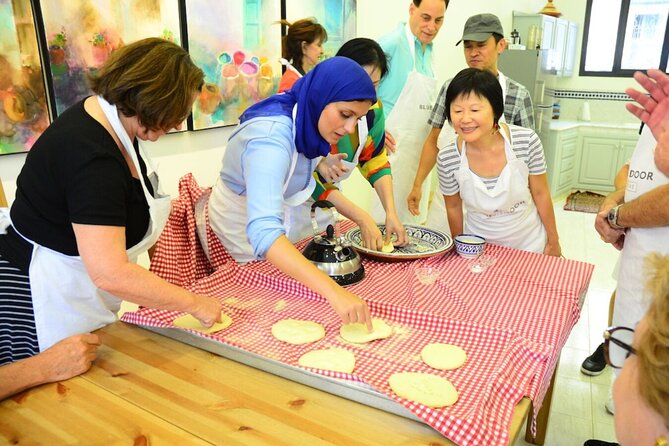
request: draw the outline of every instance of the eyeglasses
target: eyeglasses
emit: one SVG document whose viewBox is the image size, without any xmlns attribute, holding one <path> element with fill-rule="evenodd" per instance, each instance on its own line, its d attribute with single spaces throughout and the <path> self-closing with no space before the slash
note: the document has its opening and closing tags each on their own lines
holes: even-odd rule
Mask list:
<svg viewBox="0 0 669 446">
<path fill-rule="evenodd" d="M 604 357 L 607 363 L 614 368 L 622 368 L 625 360 L 632 354 L 636 354 L 636 350 L 632 346 L 634 335 L 634 329 L 626 327 L 610 327 L 605 330 L 603 335 L 604 339 Z"/>
</svg>

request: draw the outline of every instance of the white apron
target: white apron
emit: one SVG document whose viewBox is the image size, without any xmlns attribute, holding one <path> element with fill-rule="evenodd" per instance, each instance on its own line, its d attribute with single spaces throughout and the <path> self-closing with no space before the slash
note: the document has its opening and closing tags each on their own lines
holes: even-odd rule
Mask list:
<svg viewBox="0 0 669 446">
<path fill-rule="evenodd" d="M 248 240 L 246 229 L 248 222 L 247 196 L 235 194 L 219 177 L 215 190 L 211 195 L 209 202 L 209 208 L 210 224 L 229 254 L 239 263 L 245 263 L 256 260 L 253 249 Z M 290 169 L 282 190 L 284 206 L 284 225 L 291 220 L 290 209 L 304 203 L 311 195 L 315 187 L 315 180 L 312 175 L 306 187 L 290 196 L 285 196 L 290 180 L 294 173 L 297 162 L 299 156 L 303 156 L 295 150 L 293 154 Z M 297 111 L 297 104 L 293 109 L 293 139 L 296 133 L 295 118 Z M 321 157 L 311 160 L 309 172 L 313 172 L 316 164 Z M 287 233 L 292 229 L 286 227 Z"/>
<path fill-rule="evenodd" d="M 645 256 L 654 251 L 665 255 L 669 254 L 669 226 L 646 228 L 631 228 L 626 231 L 625 239 L 621 256 L 613 320 L 614 325 L 619 325 L 634 328 L 639 321 L 643 318 L 652 297 L 645 289 L 648 271 L 643 268 Z M 654 152 L 657 144 L 648 126 L 644 127 L 631 158 L 625 194 L 625 203 L 633 200 L 655 188 L 669 183 L 669 178 L 657 169 L 654 160 Z"/>
<path fill-rule="evenodd" d="M 504 138 L 507 163 L 500 174 L 493 189 L 489 191 L 480 177 L 471 171 L 466 154 L 466 143 L 463 142 L 461 153 L 461 163 L 457 175 L 461 196 L 465 209 L 464 232 L 482 235 L 488 242 L 523 250 L 542 253 L 545 247 L 547 235 L 538 213 L 528 186 L 529 176 L 529 169 L 525 162 L 517 158 L 513 152 L 511 144 L 503 128 L 499 129 Z"/>
<path fill-rule="evenodd" d="M 427 219 L 425 224 L 428 227 L 439 230 L 450 235 L 450 228 L 448 222 L 446 209 L 444 200 L 438 186 L 438 180 L 437 175 L 433 175 L 434 186 L 432 189 L 434 192 L 429 203 L 429 207 Z M 437 139 L 437 145 L 438 149 L 445 147 L 457 138 L 457 134 L 446 119 Z M 502 72 L 498 71 L 498 80 L 502 89 L 502 97 L 506 102 L 506 78 Z M 499 120 L 499 123 L 506 123 L 504 112 Z"/>
<path fill-rule="evenodd" d="M 70 336 L 93 331 L 115 321 L 121 302 L 118 298 L 96 287 L 90 278 L 80 256 L 68 256 L 32 242 L 34 247 L 29 269 L 30 284 L 33 301 L 35 321 L 40 351 L 43 351 L 63 339 Z M 157 198 L 152 197 L 142 179 L 141 181 L 146 199 L 149 206 L 150 222 L 146 235 L 138 244 L 127 250 L 128 258 L 133 261 L 156 242 L 166 223 L 171 207 L 170 196 L 160 194 L 156 175 L 154 170 L 151 181 Z M 132 144 L 119 119 L 115 106 L 109 104 L 103 98 L 97 97 L 105 114 L 132 160 L 137 170 L 141 174 L 140 166 Z M 142 154 L 147 166 L 147 173 L 152 171 L 149 158 Z"/>
<path fill-rule="evenodd" d="M 287 238 L 294 243 L 314 234 L 310 216 L 311 206 L 314 202 L 313 198 L 309 197 L 306 201 L 297 206 L 288 208 L 285 215 L 285 222 L 287 233 Z M 341 189 L 341 182 L 349 177 L 357 167 L 360 154 L 365 145 L 367 139 L 368 131 L 367 118 L 363 117 L 358 122 L 357 128 L 358 130 L 359 144 L 351 161 L 342 159 L 341 164 L 348 170 L 340 178 L 336 185 Z M 317 212 L 315 213 L 319 232 L 322 232 L 331 222 L 331 212 Z"/>
<path fill-rule="evenodd" d="M 400 221 L 405 224 L 421 225 L 425 220 L 427 215 L 428 200 L 421 200 L 420 215 L 415 217 L 408 211 L 406 200 L 412 188 L 414 179 L 418 166 L 424 142 L 431 128 L 428 121 L 434 102 L 437 85 L 436 79 L 422 74 L 415 70 L 415 51 L 413 35 L 407 26 L 406 32 L 408 44 L 413 57 L 414 64 L 395 105 L 385 121 L 385 127 L 394 137 L 396 141 L 396 152 L 388 157 L 392 168 L 392 180 L 395 205 Z M 371 215 L 377 223 L 385 222 L 385 211 L 378 196 L 372 195 Z M 432 182 L 431 173 L 423 184 L 422 197 L 429 197 L 430 189 Z"/>
</svg>

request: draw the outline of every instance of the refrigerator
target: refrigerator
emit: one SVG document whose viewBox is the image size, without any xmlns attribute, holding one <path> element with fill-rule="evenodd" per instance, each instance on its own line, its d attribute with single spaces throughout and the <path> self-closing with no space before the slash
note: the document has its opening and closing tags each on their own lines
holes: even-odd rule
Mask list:
<svg viewBox="0 0 669 446">
<path fill-rule="evenodd" d="M 537 133 L 547 129 L 552 118 L 556 77 L 554 73 L 543 69 L 550 50 L 532 49 L 528 50 L 507 50 L 500 55 L 498 61 L 498 69 L 506 76 L 526 87 L 529 91 L 533 102 L 535 117 L 535 129 Z"/>
</svg>

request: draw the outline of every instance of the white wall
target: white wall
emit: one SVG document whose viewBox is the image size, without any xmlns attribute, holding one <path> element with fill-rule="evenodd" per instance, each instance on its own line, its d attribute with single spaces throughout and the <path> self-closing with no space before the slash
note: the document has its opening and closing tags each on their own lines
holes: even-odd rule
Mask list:
<svg viewBox="0 0 669 446">
<path fill-rule="evenodd" d="M 193 172 L 200 184 L 205 186 L 213 184 L 219 171 L 224 147 L 233 127 L 220 128 L 166 135 L 156 142 L 145 145 L 158 167 L 165 191 L 176 196 L 178 180 L 184 173 Z M 451 0 L 451 4 L 446 13 L 445 22 L 435 41 L 435 71 L 440 82 L 449 78 L 465 67 L 462 47 L 454 45 L 461 37 L 464 23 L 469 16 L 483 12 L 490 12 L 499 16 L 507 36 L 511 31 L 512 11 L 538 12 L 544 5 L 546 0 Z M 392 30 L 401 21 L 407 21 L 410 0 L 358 0 L 357 27 L 359 36 L 376 38 Z M 565 88 L 607 91 L 622 91 L 633 82 L 629 79 L 580 78 L 577 76 L 563 80 L 559 88 Z M 15 181 L 25 159 L 25 154 L 0 156 L 0 174 L 9 202 L 13 200 L 15 193 Z M 585 8 L 584 0 L 555 0 L 555 6 L 563 12 L 565 18 L 578 22 L 581 35 Z M 358 175 L 350 180 L 351 185 L 345 185 L 346 192 L 359 204 L 367 207 L 369 187 L 362 184 L 363 180 Z M 379 19 L 379 11 L 383 11 L 383 20 Z M 577 51 L 580 55 L 580 37 Z"/>
</svg>

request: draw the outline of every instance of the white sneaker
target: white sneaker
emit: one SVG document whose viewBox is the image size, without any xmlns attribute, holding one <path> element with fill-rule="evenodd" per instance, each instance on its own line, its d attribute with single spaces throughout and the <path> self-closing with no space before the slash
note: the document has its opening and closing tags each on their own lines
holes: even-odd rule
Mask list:
<svg viewBox="0 0 669 446">
<path fill-rule="evenodd" d="M 604 405 L 606 410 L 609 414 L 614 415 L 615 409 L 614 402 L 612 396 L 609 396 L 609 397 L 605 403 Z"/>
</svg>

